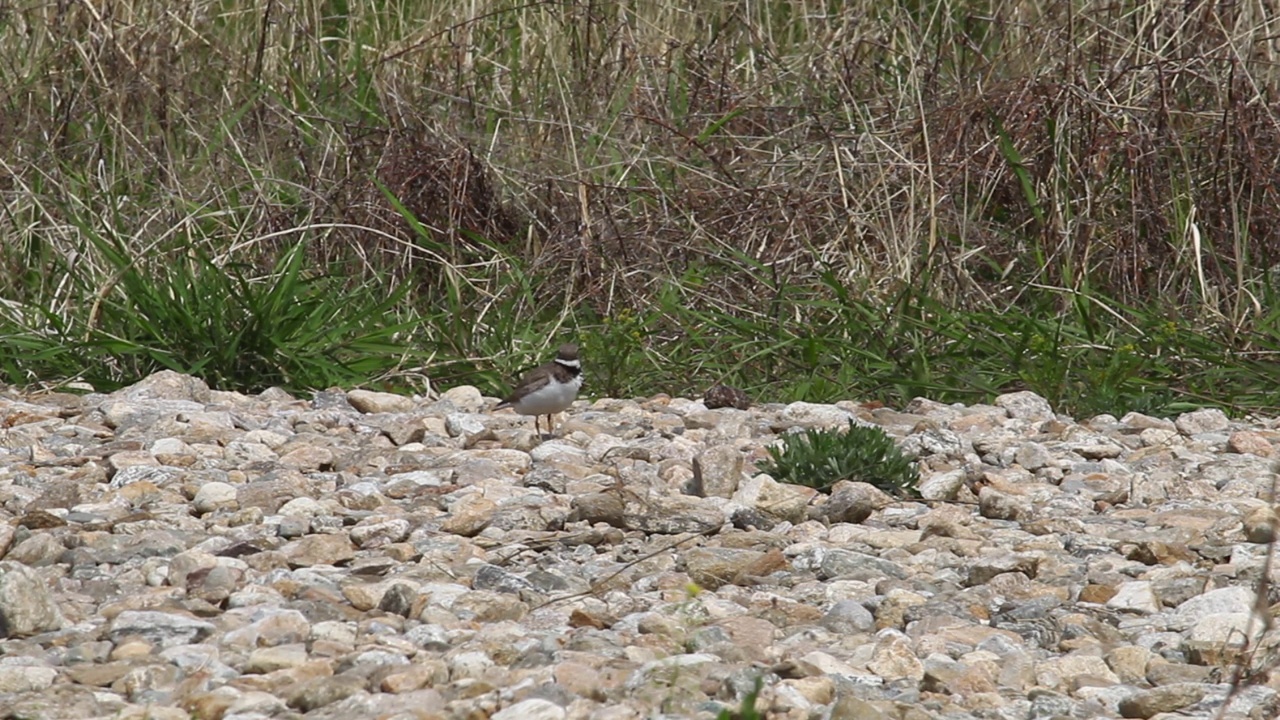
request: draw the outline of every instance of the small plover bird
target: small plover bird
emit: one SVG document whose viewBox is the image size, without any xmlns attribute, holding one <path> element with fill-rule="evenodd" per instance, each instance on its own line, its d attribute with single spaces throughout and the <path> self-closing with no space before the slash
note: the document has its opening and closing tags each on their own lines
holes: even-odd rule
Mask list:
<svg viewBox="0 0 1280 720">
<path fill-rule="evenodd" d="M 511 407 L 519 414 L 535 416 L 535 433 L 540 433 L 539 416 L 548 415 L 548 432 L 551 432 L 552 415 L 567 409 L 576 398 L 582 384 L 581 366 L 578 348 L 576 344 L 564 344 L 559 349 L 556 357 L 553 361 L 533 369 L 523 377 L 509 396 L 494 407 L 495 410 Z"/>
</svg>

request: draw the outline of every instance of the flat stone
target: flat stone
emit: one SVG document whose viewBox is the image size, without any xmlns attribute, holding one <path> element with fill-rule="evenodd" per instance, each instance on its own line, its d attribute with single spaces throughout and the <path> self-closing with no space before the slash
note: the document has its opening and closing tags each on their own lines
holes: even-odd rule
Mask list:
<svg viewBox="0 0 1280 720">
<path fill-rule="evenodd" d="M 212 623 L 178 614 L 153 611 L 123 611 L 107 624 L 107 637 L 118 644 L 127 638 L 137 637 L 157 647 L 164 648 L 200 641 L 212 634 L 216 628 Z"/>
<path fill-rule="evenodd" d="M 282 549 L 285 558 L 292 567 L 306 567 L 316 565 L 336 565 L 350 560 L 355 557 L 355 548 L 346 534 L 310 534 L 286 544 Z"/>
<path fill-rule="evenodd" d="M 1225 431 L 1229 426 L 1229 420 L 1222 410 L 1215 408 L 1207 408 L 1184 413 L 1175 420 L 1175 428 L 1184 435 L 1191 436 L 1207 433 Z"/>
<path fill-rule="evenodd" d="M 517 703 L 499 711 L 491 716 L 491 720 L 564 720 L 567 716 L 564 709 L 550 701 L 534 698 Z"/>
<path fill-rule="evenodd" d="M 40 692 L 50 687 L 58 676 L 58 671 L 54 668 L 35 665 L 0 665 L 0 693 L 15 693 Z"/>
<path fill-rule="evenodd" d="M 1207 694 L 1208 686 L 1200 684 L 1185 683 L 1144 690 L 1139 690 L 1120 702 L 1118 707 L 1122 717 L 1147 719 L 1161 713 L 1171 713 L 1198 702 Z"/>
<path fill-rule="evenodd" d="M 1256 455 L 1260 457 L 1271 457 L 1274 453 L 1272 444 L 1266 436 L 1257 432 L 1245 430 L 1232 432 L 1228 439 L 1228 448 L 1235 453 Z"/>
<path fill-rule="evenodd" d="M 1152 583 L 1148 581 L 1131 581 L 1120 584 L 1115 590 L 1115 594 L 1106 602 L 1107 607 L 1125 611 L 1147 614 L 1159 612 L 1161 608 L 1161 604 L 1152 587 Z"/>
<path fill-rule="evenodd" d="M 346 400 L 354 408 L 360 412 L 368 414 L 389 413 L 401 413 L 408 412 L 413 409 L 413 400 L 408 397 L 391 393 L 372 391 L 358 389 L 349 391 L 346 395 Z"/>
<path fill-rule="evenodd" d="M 766 553 L 752 550 L 723 548 L 695 548 L 684 553 L 684 562 L 690 578 L 701 587 L 712 590 L 728 584 L 743 584 L 748 580 L 745 570 L 759 564 L 766 557 Z"/>
</svg>

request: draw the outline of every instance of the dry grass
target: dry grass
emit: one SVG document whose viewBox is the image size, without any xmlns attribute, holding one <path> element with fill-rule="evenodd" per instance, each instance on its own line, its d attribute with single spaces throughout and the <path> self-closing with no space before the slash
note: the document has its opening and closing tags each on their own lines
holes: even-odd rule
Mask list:
<svg viewBox="0 0 1280 720">
<path fill-rule="evenodd" d="M 317 2 L 194 2 L 181 8 L 136 0 L 107 3 L 20 4 L 1 9 L 0 106 L 0 296 L 56 309 L 79 302 L 74 286 L 100 286 L 111 273 L 84 241 L 87 232 L 118 238 L 144 262 L 164 261 L 196 241 L 218 258 L 247 257 L 267 267 L 280 249 L 304 237 L 315 264 L 368 277 L 410 278 L 428 301 L 448 288 L 456 311 L 488 318 L 511 291 L 512 273 L 537 279 L 520 307 L 579 306 L 598 318 L 648 306 L 672 283 L 695 272 L 702 282 L 682 288 L 682 304 L 746 317 L 775 316 L 805 322 L 801 308 L 776 306 L 782 287 L 825 289 L 836 283 L 864 301 L 886 306 L 905 289 L 923 290 L 949 308 L 1030 312 L 1048 287 L 1066 308 L 1081 293 L 1224 331 L 1247 352 L 1249 331 L 1264 321 L 1280 248 L 1279 19 L 1259 0 L 1229 4 L 943 0 L 935 2 L 568 2 L 375 3 L 349 7 Z M 668 318 L 655 334 L 675 338 L 688 318 Z M 500 323 L 479 322 L 475 333 L 507 332 Z"/>
</svg>

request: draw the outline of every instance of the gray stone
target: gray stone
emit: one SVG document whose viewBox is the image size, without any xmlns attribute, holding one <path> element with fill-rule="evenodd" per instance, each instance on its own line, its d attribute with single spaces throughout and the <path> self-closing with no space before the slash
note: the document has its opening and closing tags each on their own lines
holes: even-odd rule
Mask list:
<svg viewBox="0 0 1280 720">
<path fill-rule="evenodd" d="M 47 567 L 59 562 L 67 548 L 59 539 L 49 532 L 40 532 L 32 535 L 11 548 L 5 558 L 10 561 L 30 567 Z"/>
<path fill-rule="evenodd" d="M 954 469 L 941 472 L 930 473 L 922 472 L 919 490 L 921 497 L 928 500 L 943 501 L 950 501 L 955 499 L 963 488 L 967 473 L 962 469 Z"/>
<path fill-rule="evenodd" d="M 1185 627 L 1211 615 L 1227 613 L 1247 613 L 1254 608 L 1256 596 L 1252 589 L 1246 586 L 1233 586 L 1210 590 L 1189 599 L 1178 606 L 1175 611 L 1175 616 Z"/>
<path fill-rule="evenodd" d="M 1225 431 L 1229 426 L 1230 421 L 1222 410 L 1215 408 L 1207 408 L 1184 413 L 1179 416 L 1174 423 L 1178 431 L 1187 436 L 1191 436 L 1208 433 Z"/>
<path fill-rule="evenodd" d="M 107 626 L 107 637 L 113 642 L 118 644 L 131 637 L 138 637 L 159 648 L 166 648 L 200 641 L 210 636 L 215 630 L 215 626 L 209 622 L 178 614 L 153 611 L 130 611 L 121 612 Z"/>
<path fill-rule="evenodd" d="M 36 665 L 0 665 L 0 693 L 17 693 L 40 692 L 50 687 L 58 676 L 58 672 L 55 668 Z"/>
<path fill-rule="evenodd" d="M 1015 454 L 1015 461 L 1027 470 L 1034 471 L 1054 463 L 1054 456 L 1043 444 L 1032 442 L 1021 444 Z"/>
<path fill-rule="evenodd" d="M 730 445 L 712 446 L 698 456 L 702 482 L 700 496 L 706 497 L 710 496 L 731 498 L 744 478 L 744 459 L 741 451 Z"/>
<path fill-rule="evenodd" d="M 1020 391 L 997 396 L 994 402 L 996 406 L 1004 409 L 1011 418 L 1036 422 L 1054 419 L 1055 415 L 1048 401 L 1034 393 L 1029 391 Z"/>
<path fill-rule="evenodd" d="M 857 632 L 866 632 L 872 630 L 875 624 L 874 615 L 861 603 L 854 600 L 840 600 L 830 607 L 820 621 L 822 626 L 833 633 L 840 635 L 845 635 Z"/>
<path fill-rule="evenodd" d="M 45 582 L 37 572 L 19 563 L 5 560 L 0 562 L 0 637 L 24 637 L 63 628 L 64 620 L 56 601 Z"/>
</svg>

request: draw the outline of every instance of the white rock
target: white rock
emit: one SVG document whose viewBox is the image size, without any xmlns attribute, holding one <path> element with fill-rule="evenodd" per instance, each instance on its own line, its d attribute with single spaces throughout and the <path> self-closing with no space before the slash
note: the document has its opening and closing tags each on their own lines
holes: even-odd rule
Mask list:
<svg viewBox="0 0 1280 720">
<path fill-rule="evenodd" d="M 298 517 L 314 517 L 324 513 L 324 508 L 319 502 L 308 497 L 298 497 L 287 502 L 279 508 L 278 514 L 283 516 Z"/>
<path fill-rule="evenodd" d="M 491 716 L 491 720 L 563 720 L 567 717 L 565 710 L 559 706 L 547 700 L 532 698 L 515 704 L 497 712 Z"/>
<path fill-rule="evenodd" d="M 1131 581 L 1122 583 L 1116 588 L 1116 594 L 1107 602 L 1105 606 L 1115 609 L 1149 614 L 1161 611 L 1161 605 L 1149 581 Z"/>
<path fill-rule="evenodd" d="M 1006 410 L 1011 418 L 1035 422 L 1055 419 L 1055 415 L 1052 408 L 1046 399 L 1029 390 L 1000 395 L 995 399 L 994 404 Z"/>
<path fill-rule="evenodd" d="M 1206 616 L 1225 613 L 1250 612 L 1254 607 L 1256 595 L 1249 587 L 1231 586 L 1212 590 L 1190 598 L 1176 607 L 1175 616 L 1185 623 L 1193 623 Z"/>
<path fill-rule="evenodd" d="M 0 693 L 11 693 L 40 692 L 50 687 L 59 674 L 56 668 L 33 665 L 0 665 Z"/>
<path fill-rule="evenodd" d="M 848 422 L 855 418 L 854 413 L 829 405 L 804 402 L 793 402 L 786 407 L 779 417 L 779 421 L 782 425 L 809 428 L 842 427 L 847 426 Z"/>
<path fill-rule="evenodd" d="M 346 398 L 353 408 L 365 414 L 384 413 L 401 413 L 408 412 L 413 409 L 413 399 L 397 394 L 356 389 L 347 393 Z"/>
<path fill-rule="evenodd" d="M 238 491 L 237 487 L 228 483 L 217 481 L 204 483 L 197 492 L 193 500 L 193 505 L 198 514 L 203 514 L 226 508 L 234 508 L 238 506 L 237 499 Z"/>
<path fill-rule="evenodd" d="M 1185 435 L 1191 436 L 1205 433 L 1220 432 L 1226 430 L 1230 424 L 1229 419 L 1222 410 L 1215 408 L 1206 408 L 1181 414 L 1175 421 L 1176 428 Z"/>
<path fill-rule="evenodd" d="M 461 385 L 449 389 L 440 396 L 440 400 L 449 402 L 461 412 L 472 413 L 480 412 L 485 404 L 484 397 L 478 389 L 469 385 Z"/>
</svg>

